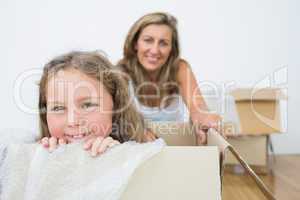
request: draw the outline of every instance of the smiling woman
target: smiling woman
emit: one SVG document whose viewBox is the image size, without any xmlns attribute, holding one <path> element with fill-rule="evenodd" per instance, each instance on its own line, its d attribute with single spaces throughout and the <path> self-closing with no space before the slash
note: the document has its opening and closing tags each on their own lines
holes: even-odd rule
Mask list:
<svg viewBox="0 0 300 200">
<path fill-rule="evenodd" d="M 137 56 L 139 61 L 141 65 L 143 65 L 144 69 L 148 71 L 150 80 L 154 80 L 158 73 L 161 66 L 166 62 L 168 58 L 172 48 L 171 49 L 172 33 L 170 27 L 166 25 L 149 25 L 142 30 L 136 44 L 135 49 L 137 52 Z"/>
<path fill-rule="evenodd" d="M 196 127 L 196 131 L 199 143 L 206 143 L 206 136 L 205 132 L 210 128 L 214 128 L 219 129 L 220 117 L 214 113 L 210 113 L 199 88 L 195 77 L 187 61 L 180 57 L 180 52 L 176 18 L 167 13 L 156 12 L 145 15 L 135 22 L 129 31 L 124 46 L 124 53 L 123 57 L 119 62 L 119 68 L 130 77 L 128 82 L 131 89 L 131 94 L 135 100 L 137 107 L 147 120 L 154 121 L 171 121 L 182 122 L 184 114 L 183 103 L 184 102 L 189 112 L 191 120 Z"/>
</svg>

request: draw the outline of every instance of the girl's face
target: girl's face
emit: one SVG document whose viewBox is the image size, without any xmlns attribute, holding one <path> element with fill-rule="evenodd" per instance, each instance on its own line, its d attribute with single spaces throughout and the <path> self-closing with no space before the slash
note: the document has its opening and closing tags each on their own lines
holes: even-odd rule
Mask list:
<svg viewBox="0 0 300 200">
<path fill-rule="evenodd" d="M 112 118 L 113 102 L 111 96 L 100 81 L 94 79 L 75 69 L 70 69 L 66 70 L 61 70 L 49 79 L 47 86 L 47 120 L 49 131 L 51 136 L 59 138 L 63 138 L 68 142 L 72 142 L 83 138 L 90 134 L 98 135 L 103 137 L 107 137 L 111 131 L 112 127 Z"/>
<path fill-rule="evenodd" d="M 154 25 L 149 25 L 144 28 L 141 32 L 137 41 L 135 48 L 137 52 L 137 56 L 139 61 L 144 68 L 149 72 L 158 72 L 162 65 L 165 64 L 170 54 L 172 47 L 172 32 L 170 27 L 166 25 L 158 25 L 152 24 Z"/>
</svg>

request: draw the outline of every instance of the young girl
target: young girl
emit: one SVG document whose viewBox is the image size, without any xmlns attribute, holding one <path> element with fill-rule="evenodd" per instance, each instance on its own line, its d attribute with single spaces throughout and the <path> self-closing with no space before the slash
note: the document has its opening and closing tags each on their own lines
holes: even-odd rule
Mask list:
<svg viewBox="0 0 300 200">
<path fill-rule="evenodd" d="M 146 131 L 142 117 L 136 112 L 135 108 L 130 101 L 127 85 L 125 81 L 118 72 L 113 70 L 112 64 L 102 56 L 95 52 L 71 52 L 51 60 L 44 68 L 43 74 L 40 81 L 39 96 L 39 101 L 40 121 L 42 137 L 41 144 L 51 152 L 59 145 L 70 143 L 80 140 L 84 140 L 83 149 L 90 151 L 91 155 L 95 156 L 102 153 L 108 148 L 120 143 L 130 140 L 134 140 L 138 142 L 145 142 L 154 140 L 156 138 L 154 134 Z"/>
</svg>

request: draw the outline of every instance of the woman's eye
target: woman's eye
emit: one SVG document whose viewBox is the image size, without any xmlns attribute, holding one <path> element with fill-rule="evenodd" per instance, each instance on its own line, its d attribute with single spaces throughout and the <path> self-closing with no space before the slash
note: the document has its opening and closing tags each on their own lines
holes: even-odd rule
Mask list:
<svg viewBox="0 0 300 200">
<path fill-rule="evenodd" d="M 170 44 L 166 43 L 168 42 L 162 41 L 160 43 L 161 46 L 168 46 Z"/>
<path fill-rule="evenodd" d="M 143 42 L 150 43 L 152 42 L 152 39 L 148 38 L 143 40 L 145 41 Z"/>
</svg>

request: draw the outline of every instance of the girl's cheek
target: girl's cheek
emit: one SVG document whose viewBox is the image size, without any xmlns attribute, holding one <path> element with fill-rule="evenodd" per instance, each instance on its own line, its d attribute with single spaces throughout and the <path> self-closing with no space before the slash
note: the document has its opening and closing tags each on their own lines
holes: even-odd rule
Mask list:
<svg viewBox="0 0 300 200">
<path fill-rule="evenodd" d="M 111 133 L 112 129 L 112 118 L 109 116 L 103 116 L 99 117 L 93 117 L 88 120 L 89 123 L 88 124 L 89 129 L 92 133 L 93 134 L 104 137 L 106 137 Z"/>
<path fill-rule="evenodd" d="M 64 127 L 63 120 L 61 119 L 59 119 L 53 116 L 49 116 L 47 117 L 48 127 L 49 131 L 51 136 L 53 137 L 62 138 L 64 135 Z"/>
<path fill-rule="evenodd" d="M 55 127 L 49 127 L 49 130 L 50 134 L 52 137 L 61 138 L 64 136 L 64 131 L 62 129 Z"/>
</svg>

